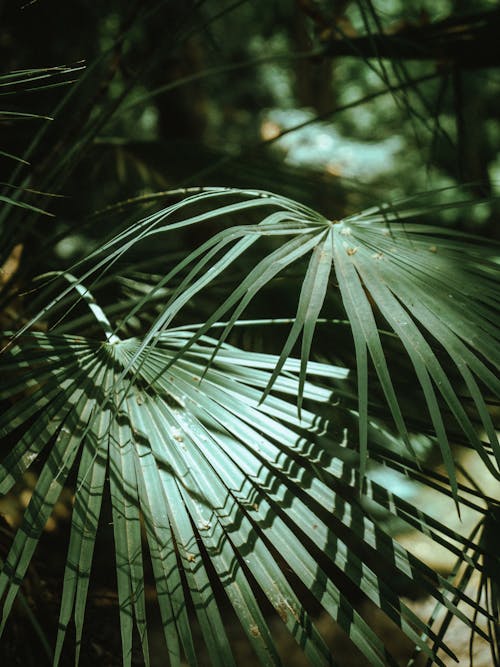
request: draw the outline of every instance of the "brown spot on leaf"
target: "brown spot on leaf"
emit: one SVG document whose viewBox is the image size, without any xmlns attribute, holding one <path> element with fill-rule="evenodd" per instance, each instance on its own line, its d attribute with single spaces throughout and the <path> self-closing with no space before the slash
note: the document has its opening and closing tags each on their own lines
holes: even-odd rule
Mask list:
<svg viewBox="0 0 500 667">
<path fill-rule="evenodd" d="M 250 632 L 252 635 L 252 636 L 256 637 L 260 636 L 260 632 L 258 627 L 256 627 L 258 626 L 254 624 L 250 626 Z"/>
<path fill-rule="evenodd" d="M 287 606 L 284 602 L 282 602 L 277 605 L 276 609 L 281 619 L 284 623 L 286 623 L 288 619 Z"/>
</svg>

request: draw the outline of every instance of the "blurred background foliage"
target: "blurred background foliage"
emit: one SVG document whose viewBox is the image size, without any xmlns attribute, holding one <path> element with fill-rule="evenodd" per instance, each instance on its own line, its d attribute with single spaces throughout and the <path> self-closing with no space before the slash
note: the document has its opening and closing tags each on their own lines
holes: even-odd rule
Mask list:
<svg viewBox="0 0 500 667">
<path fill-rule="evenodd" d="M 303 202 L 334 220 L 366 207 L 419 192 L 443 189 L 439 201 L 456 201 L 458 187 L 480 205 L 432 214 L 432 221 L 497 240 L 500 185 L 500 61 L 497 38 L 500 30 L 500 4 L 492 0 L 265 0 L 147 0 L 95 2 L 91 0 L 6 0 L 0 2 L 1 126 L 0 294 L 2 328 L 17 327 L 38 304 L 18 295 L 31 278 L 49 269 L 66 268 L 131 220 L 172 201 L 156 193 L 177 188 L 210 185 L 265 189 Z M 170 237 L 172 243 L 143 269 L 148 271 L 205 240 L 201 229 Z M 150 288 L 138 264 L 135 273 L 99 296 L 112 308 L 117 292 L 133 297 Z M 2 510 L 16 526 L 33 479 Z M 294 299 L 259 303 L 258 312 L 287 317 Z M 57 533 L 57 522 L 67 520 L 69 499 L 64 497 L 48 533 Z M 349 348 L 350 333 L 339 333 L 339 347 Z M 113 664 L 113 651 L 101 654 L 101 664 Z M 41 68 L 47 78 L 37 84 L 33 68 Z M 105 566 L 96 579 L 104 588 L 108 573 Z M 414 482 L 403 492 L 410 500 L 417 491 Z M 430 557 L 428 545 L 416 545 L 424 559 Z M 447 574 L 451 564 L 431 564 Z M 213 305 L 208 298 L 202 307 L 210 314 Z M 356 654 L 344 664 L 362 664 Z M 97 618 L 107 609 L 103 596 Z M 24 76 L 9 78 L 11 72 L 30 72 Z M 44 597 L 51 608 L 53 591 Z M 416 444 L 426 451 L 426 437 Z M 108 640 L 100 638 L 100 651 Z M 328 350 L 328 339 L 319 347 Z"/>
<path fill-rule="evenodd" d="M 370 204 L 415 192 L 467 183 L 477 197 L 498 193 L 500 129 L 498 119 L 500 76 L 496 60 L 481 65 L 453 60 L 456 37 L 459 53 L 472 42 L 474 51 L 489 49 L 478 14 L 490 25 L 499 25 L 496 2 L 431 1 L 401 2 L 286 0 L 243 2 L 210 1 L 105 3 L 50 1 L 3 2 L 0 35 L 0 52 L 5 72 L 38 66 L 85 65 L 63 94 L 59 88 L 7 97 L 3 108 L 53 116 L 56 104 L 60 106 L 53 120 L 3 117 L 3 151 L 21 157 L 33 142 L 26 165 L 2 157 L 3 182 L 59 195 L 41 206 L 58 216 L 32 230 L 16 229 L 16 241 L 37 243 L 58 230 L 62 241 L 45 247 L 65 262 L 85 252 L 93 234 L 89 225 L 82 230 L 82 222 L 112 202 L 178 186 L 217 185 L 263 188 L 294 197 L 336 219 Z M 490 203 L 451 219 L 467 230 L 493 236 L 494 205 Z M 390 58 L 380 58 L 377 35 L 388 35 Z M 413 44 L 416 57 L 409 59 L 397 57 L 400 45 Z M 24 191 L 24 201 L 36 205 L 41 196 Z M 7 176 L 15 165 L 16 171 L 12 181 Z M 18 211 L 20 228 L 24 211 Z"/>
</svg>

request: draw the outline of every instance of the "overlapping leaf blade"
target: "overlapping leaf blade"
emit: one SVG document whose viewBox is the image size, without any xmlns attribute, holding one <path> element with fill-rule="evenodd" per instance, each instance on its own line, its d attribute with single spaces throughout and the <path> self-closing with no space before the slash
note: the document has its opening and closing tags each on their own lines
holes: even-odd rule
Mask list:
<svg viewBox="0 0 500 667">
<path fill-rule="evenodd" d="M 449 414 L 495 475 L 499 473 L 500 447 L 481 386 L 498 396 L 500 385 L 494 371 L 499 366 L 497 314 L 498 298 L 493 280 L 499 265 L 491 261 L 492 252 L 471 238 L 466 245 L 465 237 L 415 223 L 401 224 L 399 218 L 416 216 L 420 211 L 415 201 L 380 208 L 334 223 L 289 199 L 257 191 L 206 188 L 129 227 L 89 257 L 79 280 L 93 279 L 97 282 L 142 239 L 172 233 L 184 227 L 235 218 L 239 214 L 266 212 L 261 222 L 224 228 L 174 266 L 133 307 L 120 321 L 121 327 L 148 303 L 155 293 L 174 282 L 167 299 L 131 362 L 180 315 L 188 302 L 203 295 L 223 273 L 235 285 L 186 345 L 186 350 L 216 322 L 230 312 L 229 321 L 221 336 L 221 343 L 258 293 L 304 255 L 311 251 L 310 267 L 305 271 L 295 319 L 275 371 L 262 398 L 270 391 L 282 364 L 289 357 L 302 331 L 302 383 L 310 354 L 312 338 L 320 314 L 338 316 L 325 312 L 325 298 L 333 293 L 331 274 L 334 268 L 342 298 L 353 332 L 357 360 L 361 465 L 366 461 L 368 405 L 368 379 L 373 361 L 378 380 L 399 433 L 409 448 L 410 443 L 398 393 L 397 378 L 388 364 L 385 344 L 378 332 L 378 321 L 381 315 L 399 337 L 413 367 L 451 480 L 454 473 L 448 437 Z M 449 360 L 457 369 L 493 448 L 497 462 L 493 468 L 477 436 L 477 430 L 449 376 Z M 239 275 L 235 262 L 252 250 L 246 274 Z M 33 323 L 69 294 L 68 287 L 34 318 Z M 271 236 L 281 244 L 270 252 L 261 242 Z M 296 401 L 300 409 L 303 396 L 299 385 Z"/>
<path fill-rule="evenodd" d="M 107 474 L 110 480 L 124 664 L 131 664 L 134 628 L 138 631 L 146 664 L 148 655 L 141 518 L 144 522 L 171 665 L 198 664 L 189 609 L 194 609 L 212 664 L 235 664 L 220 608 L 221 596 L 230 602 L 262 665 L 280 665 L 268 623 L 254 592 L 258 588 L 268 599 L 313 664 L 329 664 L 332 658 L 286 573 L 288 567 L 375 666 L 391 663 L 390 654 L 335 581 L 335 570 L 343 571 L 357 588 L 384 611 L 432 661 L 442 664 L 434 652 L 445 645 L 400 600 L 392 586 L 394 574 L 425 589 L 473 630 L 485 635 L 457 606 L 464 601 L 491 623 L 493 615 L 446 579 L 442 579 L 391 539 L 370 517 L 359 502 L 359 493 L 458 554 L 462 545 L 487 555 L 488 548 L 471 544 L 433 518 L 370 479 L 369 461 L 380 461 L 454 497 L 457 506 L 471 504 L 456 476 L 448 438 L 449 416 L 494 474 L 498 474 L 499 448 L 483 389 L 498 394 L 498 362 L 493 261 L 481 260 L 481 250 L 429 228 L 386 223 L 391 212 L 377 211 L 336 224 L 292 201 L 265 193 L 213 189 L 201 192 L 132 226 L 91 255 L 78 277 L 19 332 L 1 362 L 7 378 L 1 399 L 17 398 L 0 419 L 0 435 L 22 434 L 0 469 L 0 489 L 8 491 L 46 447 L 49 451 L 35 492 L 0 579 L 5 596 L 4 622 L 44 525 L 73 466 L 78 465 L 78 478 L 55 661 L 60 659 L 67 628 L 75 620 L 78 660 L 91 564 Z M 263 208 L 267 215 L 259 222 L 222 230 L 162 276 L 149 294 L 141 295 L 121 325 L 141 310 L 155 293 L 168 286 L 167 300 L 150 330 L 142 338 L 120 341 L 101 308 L 91 298 L 83 280 L 101 281 L 141 239 Z M 311 252 L 289 337 L 279 355 L 255 354 L 225 345 L 226 337 L 259 291 Z M 447 469 L 447 484 L 417 467 L 400 401 L 397 379 L 378 326 L 381 316 L 395 332 L 415 371 Z M 353 331 L 358 376 L 358 412 L 349 400 L 340 407 L 330 389 L 307 381 L 308 373 L 338 383 L 346 371 L 309 360 L 315 328 L 333 287 L 332 268 Z M 106 337 L 106 343 L 52 334 L 25 334 L 26 329 L 75 292 L 88 302 Z M 224 273 L 236 284 L 205 323 L 186 329 L 167 329 L 189 301 L 202 294 Z M 370 359 L 407 454 L 393 450 L 395 439 L 372 419 L 369 397 Z M 463 404 L 462 393 L 468 393 L 488 437 L 496 465 Z M 203 336 L 225 313 L 231 313 L 218 342 Z M 237 261 L 252 248 L 248 274 L 238 281 Z M 467 392 L 455 388 L 448 368 L 452 360 Z M 200 213 L 196 209 L 223 197 L 232 202 Z M 261 245 L 262 257 L 253 251 L 265 237 L 273 237 L 272 249 Z M 290 357 L 302 331 L 301 360 Z M 376 554 L 381 567 L 367 565 L 366 553 Z M 435 295 L 437 286 L 449 299 Z"/>
<path fill-rule="evenodd" d="M 161 336 L 154 349 L 143 351 L 130 368 L 135 379 L 125 393 L 119 378 L 142 344 L 135 339 L 117 343 L 82 343 L 71 337 L 34 334 L 19 339 L 26 345 L 26 358 L 38 359 L 25 375 L 28 387 L 36 367 L 48 388 L 63 379 L 60 391 L 73 397 L 63 424 L 71 428 L 71 436 L 54 420 L 51 431 L 59 435 L 45 465 L 49 472 L 62 456 L 65 464 L 55 486 L 43 472 L 24 522 L 39 529 L 26 545 L 23 530 L 17 536 L 2 581 L 9 591 L 6 614 L 30 559 L 38 536 L 80 448 L 81 454 L 56 656 L 59 660 L 66 629 L 73 615 L 80 642 L 85 604 L 106 469 L 110 476 L 125 665 L 130 663 L 134 623 L 148 655 L 139 510 L 143 516 L 153 562 L 169 654 L 176 665 L 185 654 L 193 665 L 197 663 L 185 595 L 192 599 L 213 664 L 232 660 L 211 577 L 203 564 L 208 557 L 262 664 L 280 665 L 267 624 L 255 596 L 254 586 L 261 588 L 314 664 L 329 664 L 331 657 L 283 572 L 277 552 L 375 665 L 391 661 L 381 642 L 344 597 L 308 545 L 316 543 L 332 563 L 344 570 L 361 590 L 386 611 L 423 650 L 427 650 L 419 635 L 425 633 L 425 625 L 400 603 L 383 572 L 375 573 L 335 534 L 327 510 L 362 542 L 379 550 L 379 555 L 400 574 L 425 586 L 456 615 L 462 616 L 434 587 L 444 583 L 378 529 L 353 499 L 351 491 L 359 484 L 358 454 L 335 439 L 343 429 L 327 429 L 305 408 L 300 421 L 293 405 L 273 394 L 259 406 L 262 389 L 268 384 L 275 356 L 246 353 L 203 337 L 178 359 L 177 354 L 191 334 L 176 330 Z M 92 351 L 95 366 L 85 385 L 63 382 L 69 344 L 84 363 Z M 275 382 L 276 391 L 295 397 L 300 383 L 301 362 L 289 360 Z M 331 392 L 304 382 L 304 397 L 329 404 Z M 46 431 L 25 429 L 36 452 L 51 438 L 50 420 Z M 370 496 L 388 506 L 394 503 L 413 517 L 404 501 L 382 499 L 376 483 L 370 483 Z M 52 351 L 44 364 L 36 350 L 37 344 Z M 217 345 L 220 351 L 208 372 L 205 367 Z M 414 524 L 426 528 L 425 515 L 414 515 Z M 312 364 L 318 374 L 326 374 L 331 367 Z M 13 358 L 21 356 L 22 346 L 12 349 Z M 317 469 L 327 476 L 328 484 L 316 476 Z M 46 498 L 41 515 L 38 508 L 40 496 Z M 54 411 L 62 406 L 55 400 Z"/>
<path fill-rule="evenodd" d="M 493 474 L 499 476 L 500 448 L 487 406 L 478 385 L 478 379 L 495 395 L 500 394 L 500 384 L 492 369 L 500 366 L 498 351 L 498 329 L 493 326 L 498 311 L 492 307 L 498 303 L 498 296 L 482 270 L 478 270 L 475 251 L 468 255 L 468 247 L 431 234 L 430 228 L 425 236 L 416 224 L 400 225 L 362 219 L 339 223 L 336 239 L 335 267 L 344 304 L 353 328 L 358 360 L 358 384 L 360 412 L 361 446 L 366 446 L 368 367 L 366 352 L 368 348 L 395 422 L 402 437 L 406 438 L 406 429 L 376 327 L 374 312 L 379 311 L 400 339 L 412 363 L 434 427 L 448 474 L 456 491 L 454 464 L 443 416 L 442 398 L 462 431 Z M 477 434 L 477 429 L 472 423 L 437 353 L 432 346 L 436 341 L 456 366 L 470 394 L 494 452 L 496 465 L 492 463 Z M 484 263 L 493 269 L 486 256 Z"/>
</svg>

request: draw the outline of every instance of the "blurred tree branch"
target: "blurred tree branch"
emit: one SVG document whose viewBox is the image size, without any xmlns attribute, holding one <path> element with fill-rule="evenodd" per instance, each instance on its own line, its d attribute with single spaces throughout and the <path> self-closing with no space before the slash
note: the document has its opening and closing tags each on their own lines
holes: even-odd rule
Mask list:
<svg viewBox="0 0 500 667">
<path fill-rule="evenodd" d="M 337 24 L 321 34 L 325 49 L 324 54 L 330 56 L 355 56 L 365 58 L 385 58 L 393 60 L 403 59 L 428 60 L 453 64 L 462 68 L 500 67 L 500 50 L 498 46 L 498 36 L 500 32 L 500 8 L 460 17 L 450 17 L 438 22 L 416 26 L 406 26 L 391 34 L 374 34 L 358 37 L 348 37 Z"/>
</svg>

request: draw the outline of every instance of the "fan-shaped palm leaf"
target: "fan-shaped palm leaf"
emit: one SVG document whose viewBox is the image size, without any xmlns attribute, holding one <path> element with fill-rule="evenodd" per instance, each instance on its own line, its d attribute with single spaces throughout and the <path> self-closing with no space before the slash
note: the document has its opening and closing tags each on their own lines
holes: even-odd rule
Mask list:
<svg viewBox="0 0 500 667">
<path fill-rule="evenodd" d="M 228 271 L 237 285 L 187 345 L 192 344 L 229 311 L 233 314 L 221 336 L 222 342 L 254 297 L 283 271 L 311 252 L 310 262 L 304 276 L 294 323 L 263 397 L 264 399 L 302 331 L 302 366 L 298 396 L 299 410 L 314 330 L 326 296 L 334 290 L 329 278 L 333 268 L 343 303 L 352 328 L 356 352 L 359 397 L 361 466 L 365 464 L 367 439 L 369 358 L 371 359 L 398 431 L 408 444 L 408 436 L 397 393 L 376 324 L 380 315 L 398 336 L 412 363 L 453 487 L 456 491 L 454 467 L 443 415 L 444 406 L 494 475 L 499 475 L 500 447 L 480 386 L 497 397 L 500 391 L 499 381 L 494 372 L 500 364 L 498 352 L 497 295 L 494 277 L 499 265 L 491 261 L 491 250 L 437 228 L 398 221 L 422 213 L 414 202 L 369 211 L 340 221 L 330 221 L 308 208 L 285 198 L 262 192 L 209 188 L 136 223 L 97 250 L 90 258 L 81 280 L 101 277 L 138 242 L 157 235 L 171 233 L 188 226 L 262 210 L 271 211 L 257 224 L 234 226 L 217 233 L 171 269 L 121 320 L 121 327 L 167 284 L 175 284 L 158 318 L 144 338 L 136 357 L 169 325 L 187 303 L 209 287 L 223 273 Z M 496 466 L 492 463 L 442 361 L 453 362 L 487 434 L 496 460 Z M 234 264 L 251 251 L 256 258 L 254 268 L 239 277 Z M 258 241 L 283 238 L 278 248 L 258 258 Z M 210 210 L 189 216 L 190 208 L 208 205 Z M 213 208 L 213 204 L 220 198 L 238 201 Z M 68 288 L 48 306 L 49 310 L 72 289 Z"/>
<path fill-rule="evenodd" d="M 45 458 L 34 493 L 0 576 L 5 622 L 43 528 L 72 469 L 77 468 L 77 484 L 56 651 L 59 661 L 67 627 L 74 617 L 79 651 L 92 557 L 107 474 L 111 493 L 124 664 L 131 663 L 133 625 L 137 628 L 147 663 L 148 649 L 141 522 L 143 518 L 155 576 L 170 662 L 197 664 L 187 600 L 191 600 L 213 665 L 234 663 L 220 610 L 221 595 L 227 597 L 262 664 L 280 664 L 256 591 L 263 592 L 314 664 L 328 664 L 332 658 L 286 573 L 288 568 L 311 592 L 375 666 L 392 662 L 381 641 L 356 611 L 335 579 L 338 569 L 436 662 L 441 640 L 401 602 L 392 585 L 395 575 L 427 591 L 479 634 L 485 635 L 457 606 L 463 600 L 490 621 L 494 616 L 406 551 L 375 524 L 361 504 L 359 495 L 396 515 L 456 553 L 465 548 L 491 556 L 489 545 L 476 546 L 430 515 L 380 486 L 365 470 L 369 457 L 426 482 L 482 515 L 485 511 L 456 479 L 443 417 L 451 415 L 494 474 L 498 472 L 449 378 L 435 344 L 453 360 L 482 421 L 498 462 L 498 445 L 479 382 L 492 392 L 499 390 L 492 368 L 497 363 L 493 276 L 496 264 L 481 259 L 482 248 L 469 246 L 429 228 L 390 222 L 391 210 L 377 210 L 337 223 L 294 202 L 264 192 L 219 190 L 198 193 L 126 229 L 74 268 L 81 276 L 63 275 L 71 283 L 16 335 L 1 363 L 5 381 L 0 398 L 17 400 L 0 418 L 1 437 L 16 433 L 17 442 L 0 467 L 0 491 L 6 493 L 43 451 Z M 167 299 L 152 327 L 142 338 L 121 340 L 84 285 L 84 280 L 98 284 L 139 241 L 187 227 L 262 209 L 268 214 L 261 221 L 221 230 L 168 271 L 128 314 L 129 320 L 158 293 Z M 295 318 L 280 356 L 252 353 L 226 345 L 225 340 L 247 306 L 271 280 L 310 253 Z M 423 392 L 450 479 L 442 479 L 415 463 L 396 387 L 376 322 L 381 314 L 405 347 Z M 309 373 L 329 384 L 344 382 L 346 370 L 309 361 L 314 331 L 326 298 L 334 288 L 330 276 L 333 271 L 354 334 L 360 410 L 339 404 L 333 391 L 307 379 Z M 87 301 L 106 334 L 106 342 L 58 334 L 27 333 L 27 329 L 74 293 Z M 172 327 L 172 321 L 217 278 L 227 272 L 237 284 L 208 320 L 193 330 Z M 368 413 L 368 360 L 370 356 L 401 439 L 409 445 L 409 455 Z M 263 252 L 240 280 L 235 265 L 252 248 Z M 207 338 L 206 331 L 226 313 L 231 315 L 218 341 Z M 290 356 L 302 331 L 301 360 Z M 223 197 L 226 205 L 199 211 Z M 434 294 L 436 286 L 447 291 L 449 301 Z M 425 636 L 434 640 L 434 653 L 426 645 Z M 222 582 L 223 594 L 214 583 L 214 575 Z"/>
<path fill-rule="evenodd" d="M 272 394 L 259 406 L 262 388 L 267 385 L 276 357 L 248 353 L 224 345 L 201 381 L 217 341 L 203 338 L 172 364 L 190 334 L 176 330 L 166 333 L 133 364 L 141 342 L 134 339 L 109 343 L 38 333 L 23 336 L 3 365 L 9 376 L 3 397 L 31 387 L 31 392 L 3 414 L 0 425 L 4 436 L 20 426 L 24 433 L 1 467 L 1 489 L 4 494 L 46 447 L 50 449 L 22 525 L 9 552 L 0 580 L 6 619 L 41 532 L 73 465 L 79 468 L 56 654 L 56 663 L 73 613 L 80 643 L 91 562 L 106 474 L 110 481 L 125 665 L 130 664 L 132 623 L 137 625 L 147 660 L 147 646 L 140 519 L 142 512 L 153 562 L 170 660 L 179 665 L 181 647 L 191 664 L 196 664 L 185 596 L 191 596 L 213 664 L 230 664 L 232 660 L 211 579 L 204 562 L 209 558 L 262 664 L 279 664 L 266 621 L 254 596 L 255 585 L 264 592 L 314 664 L 329 664 L 329 654 L 282 570 L 281 558 L 347 632 L 373 664 L 384 664 L 388 658 L 380 641 L 351 606 L 319 561 L 316 544 L 330 563 L 342 569 L 366 595 L 385 610 L 424 651 L 428 650 L 419 636 L 426 627 L 405 607 L 391 587 L 391 571 L 373 572 L 362 560 L 360 548 L 374 547 L 390 568 L 430 591 L 456 614 L 466 618 L 435 587 L 443 584 L 461 600 L 465 597 L 430 571 L 374 525 L 352 495 L 359 482 L 356 453 L 346 450 L 340 425 L 327 426 L 306 409 L 298 420 L 292 404 Z M 299 361 L 287 360 L 274 386 L 280 394 L 297 396 Z M 304 397 L 309 400 L 329 403 L 330 391 L 304 382 Z M 366 491 L 383 505 L 393 503 L 403 511 L 404 503 L 384 496 L 373 481 Z M 345 377 L 344 370 L 312 363 L 314 374 Z M 349 546 L 332 530 L 338 521 L 356 538 Z M 129 366 L 134 378 L 132 385 L 119 378 Z M 412 513 L 425 530 L 425 515 Z"/>
</svg>

